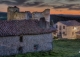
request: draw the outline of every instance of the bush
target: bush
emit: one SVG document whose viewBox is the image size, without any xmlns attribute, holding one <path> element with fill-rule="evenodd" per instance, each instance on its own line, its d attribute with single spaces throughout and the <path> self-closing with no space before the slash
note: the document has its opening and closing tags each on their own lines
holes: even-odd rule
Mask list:
<svg viewBox="0 0 80 57">
<path fill-rule="evenodd" d="M 53 40 L 54 39 L 58 39 L 58 37 L 54 36 Z"/>
</svg>

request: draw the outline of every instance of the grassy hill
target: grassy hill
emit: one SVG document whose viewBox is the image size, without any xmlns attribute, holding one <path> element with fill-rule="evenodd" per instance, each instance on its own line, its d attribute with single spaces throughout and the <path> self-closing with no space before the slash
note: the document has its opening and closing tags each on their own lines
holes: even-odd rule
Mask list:
<svg viewBox="0 0 80 57">
<path fill-rule="evenodd" d="M 4 56 L 7 57 L 80 57 L 80 52 L 79 54 L 80 48 L 80 40 L 54 40 L 53 43 L 53 50 L 51 51 L 41 52 L 37 52 L 31 53 L 21 54 L 10 56 Z M 0 55 L 0 57 L 1 57 L 1 56 Z"/>
</svg>

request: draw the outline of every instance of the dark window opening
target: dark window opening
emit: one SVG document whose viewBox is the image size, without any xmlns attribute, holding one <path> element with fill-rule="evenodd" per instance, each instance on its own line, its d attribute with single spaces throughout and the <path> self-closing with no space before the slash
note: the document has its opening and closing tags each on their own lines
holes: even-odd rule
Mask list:
<svg viewBox="0 0 80 57">
<path fill-rule="evenodd" d="M 59 30 L 61 30 L 61 26 L 60 25 Z"/>
<path fill-rule="evenodd" d="M 40 17 L 39 26 L 42 28 L 46 28 L 46 21 L 44 17 L 42 17 L 41 19 Z"/>
<path fill-rule="evenodd" d="M 34 44 L 34 49 L 37 50 L 39 46 L 37 43 L 35 46 Z"/>
<path fill-rule="evenodd" d="M 23 36 L 20 36 L 20 40 L 19 38 L 20 42 L 23 42 Z"/>
<path fill-rule="evenodd" d="M 63 34 L 64 35 L 66 36 L 67 35 L 64 31 Z"/>
<path fill-rule="evenodd" d="M 63 26 L 63 29 L 65 29 L 65 26 Z"/>
<path fill-rule="evenodd" d="M 74 35 L 74 32 L 72 32 L 72 35 Z"/>
<path fill-rule="evenodd" d="M 18 53 L 22 53 L 23 51 L 23 47 L 19 47 L 18 49 Z"/>
</svg>

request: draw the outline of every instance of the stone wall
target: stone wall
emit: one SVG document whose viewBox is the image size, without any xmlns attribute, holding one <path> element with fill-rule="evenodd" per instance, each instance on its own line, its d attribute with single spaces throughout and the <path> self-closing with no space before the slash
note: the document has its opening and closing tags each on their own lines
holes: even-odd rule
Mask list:
<svg viewBox="0 0 80 57">
<path fill-rule="evenodd" d="M 45 51 L 52 50 L 52 40 L 53 42 L 52 38 L 52 34 L 50 33 L 51 34 L 47 34 L 33 35 L 25 35 L 21 37 L 20 36 L 16 36 L 4 37 L 0 37 L 0 55 L 11 55 L 21 53 L 33 52 L 38 51 Z"/>
</svg>

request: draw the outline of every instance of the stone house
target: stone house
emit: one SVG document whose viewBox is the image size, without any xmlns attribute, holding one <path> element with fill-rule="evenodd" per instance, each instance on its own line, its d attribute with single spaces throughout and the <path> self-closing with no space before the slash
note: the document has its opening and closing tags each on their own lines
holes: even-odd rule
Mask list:
<svg viewBox="0 0 80 57">
<path fill-rule="evenodd" d="M 43 51 L 47 51 L 52 50 L 53 46 L 52 47 L 53 38 L 52 40 L 53 36 L 52 38 L 52 32 L 55 32 L 55 30 L 50 28 L 46 28 L 44 29 L 40 27 L 39 26 L 39 21 L 35 20 L 15 20 L 9 21 L 3 20 L 1 21 L 0 22 L 0 55 L 12 55 L 22 53 L 32 52 Z"/>
<path fill-rule="evenodd" d="M 57 32 L 56 36 L 60 38 L 61 38 L 74 39 L 79 38 L 80 33 L 79 35 L 80 27 L 80 23 L 74 20 L 70 20 L 68 21 L 60 21 L 53 25 L 57 30 Z"/>
</svg>

